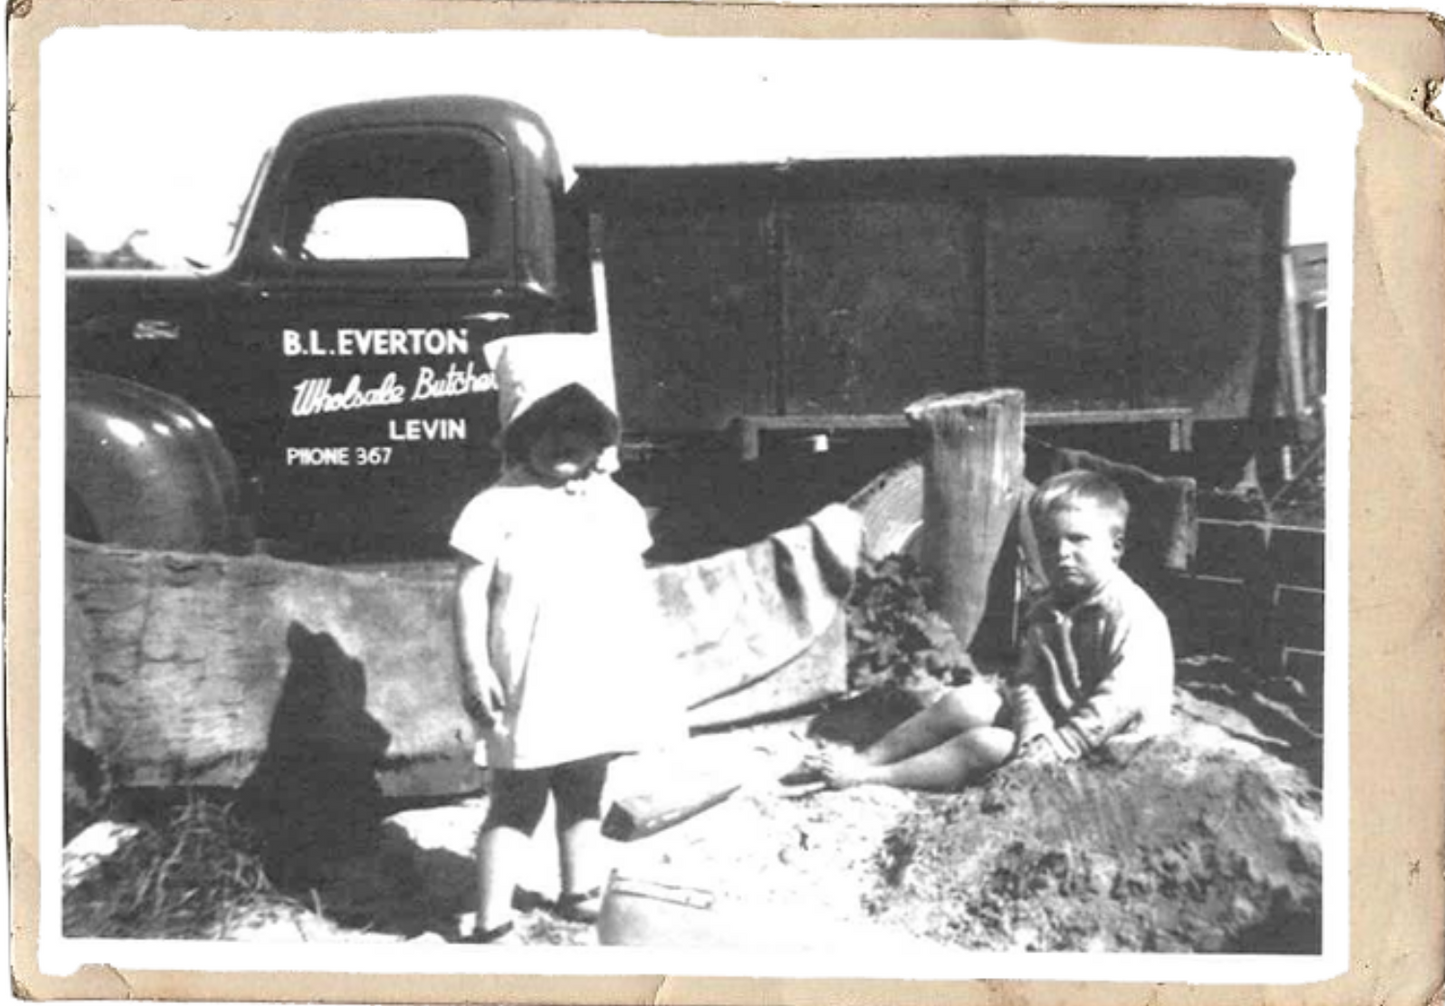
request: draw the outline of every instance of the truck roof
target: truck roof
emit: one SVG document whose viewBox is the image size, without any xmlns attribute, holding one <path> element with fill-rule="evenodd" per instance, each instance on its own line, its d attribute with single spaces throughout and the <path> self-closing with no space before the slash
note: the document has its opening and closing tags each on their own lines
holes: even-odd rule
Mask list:
<svg viewBox="0 0 1445 1006">
<path fill-rule="evenodd" d="M 351 131 L 360 128 L 403 126 L 451 126 L 484 128 L 494 133 L 510 146 L 515 142 L 529 148 L 534 146 L 537 130 L 550 142 L 550 132 L 541 117 L 525 106 L 503 99 L 470 95 L 441 95 L 379 100 L 331 107 L 308 114 L 294 121 L 283 136 L 281 143 L 304 142 L 332 133 Z"/>
</svg>

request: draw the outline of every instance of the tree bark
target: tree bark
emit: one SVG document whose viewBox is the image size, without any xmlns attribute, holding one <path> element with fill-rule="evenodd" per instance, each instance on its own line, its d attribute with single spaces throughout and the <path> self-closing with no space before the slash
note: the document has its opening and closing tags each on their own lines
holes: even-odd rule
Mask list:
<svg viewBox="0 0 1445 1006">
<path fill-rule="evenodd" d="M 1024 482 L 1024 393 L 1014 389 L 999 389 L 924 400 L 907 407 L 906 416 L 921 436 L 924 468 L 924 521 L 921 546 L 923 568 L 932 580 L 935 607 L 952 626 L 964 648 L 971 645 L 985 610 L 990 576 L 1018 507 Z"/>
</svg>

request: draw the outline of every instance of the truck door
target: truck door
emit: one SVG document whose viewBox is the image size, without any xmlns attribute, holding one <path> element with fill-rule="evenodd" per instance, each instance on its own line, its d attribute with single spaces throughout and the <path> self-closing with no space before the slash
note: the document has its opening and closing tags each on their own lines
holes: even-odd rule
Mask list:
<svg viewBox="0 0 1445 1006">
<path fill-rule="evenodd" d="M 481 351 L 487 341 L 535 325 L 539 299 L 515 281 L 511 175 L 504 145 L 482 129 L 385 126 L 322 135 L 289 152 L 276 168 L 277 190 L 261 205 L 255 227 L 269 238 L 246 279 L 227 292 L 217 311 L 225 332 L 215 342 L 226 350 L 211 372 L 216 397 L 230 398 L 223 436 L 262 478 L 261 530 L 264 535 L 307 543 L 308 552 L 356 558 L 377 554 L 415 554 L 443 549 L 450 524 L 467 498 L 495 475 L 495 388 Z"/>
</svg>

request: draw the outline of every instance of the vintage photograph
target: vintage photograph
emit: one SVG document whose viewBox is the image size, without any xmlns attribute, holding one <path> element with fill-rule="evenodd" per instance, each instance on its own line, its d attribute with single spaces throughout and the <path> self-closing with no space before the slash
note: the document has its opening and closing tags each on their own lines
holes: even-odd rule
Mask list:
<svg viewBox="0 0 1445 1006">
<path fill-rule="evenodd" d="M 64 631 L 44 657 L 48 853 L 42 938 L 64 960 L 113 962 L 180 940 L 206 953 L 341 952 L 450 971 L 576 970 L 629 971 L 642 947 L 707 974 L 1022 975 L 1190 977 L 1325 975 L 1345 962 L 1344 572 L 1349 275 L 1356 111 L 1345 59 L 1275 54 L 1027 43 L 666 38 L 633 32 L 446 32 L 406 35 L 75 28 L 42 46 L 42 192 L 57 294 L 43 308 L 42 381 L 64 404 L 47 418 L 44 604 Z M 1138 85 L 1167 65 L 1169 94 Z M 1233 959 L 1264 969 L 1203 975 Z"/>
</svg>

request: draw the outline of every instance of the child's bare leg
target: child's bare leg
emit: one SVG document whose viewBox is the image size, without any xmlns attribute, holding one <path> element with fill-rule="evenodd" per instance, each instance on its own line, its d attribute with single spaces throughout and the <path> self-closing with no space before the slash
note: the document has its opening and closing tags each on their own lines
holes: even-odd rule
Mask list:
<svg viewBox="0 0 1445 1006">
<path fill-rule="evenodd" d="M 835 788 L 866 784 L 877 784 L 934 792 L 952 792 L 960 789 L 1001 765 L 1011 755 L 1015 741 L 1014 734 L 1006 729 L 987 726 L 973 728 L 903 759 L 884 764 L 871 764 L 856 757 L 850 759 L 846 753 L 830 752 L 820 756 L 818 766 L 826 783 Z"/>
<path fill-rule="evenodd" d="M 967 731 L 993 725 L 1001 707 L 1001 699 L 995 689 L 980 682 L 950 689 L 928 707 L 901 723 L 856 756 L 865 765 L 885 765 L 899 761 L 941 745 Z"/>
<path fill-rule="evenodd" d="M 602 795 L 607 773 L 607 758 L 598 757 L 559 766 L 554 770 L 552 788 L 556 798 L 557 816 L 556 824 L 560 854 L 561 888 L 563 904 L 571 897 L 573 901 L 599 887 L 605 878 L 604 843 L 600 829 Z"/>
<path fill-rule="evenodd" d="M 491 789 L 488 813 L 480 832 L 478 843 L 478 910 L 476 928 L 478 933 L 496 929 L 511 920 L 513 895 L 522 870 L 528 844 L 544 812 L 548 791 L 548 780 L 545 772 L 494 770 L 491 774 Z"/>
</svg>

